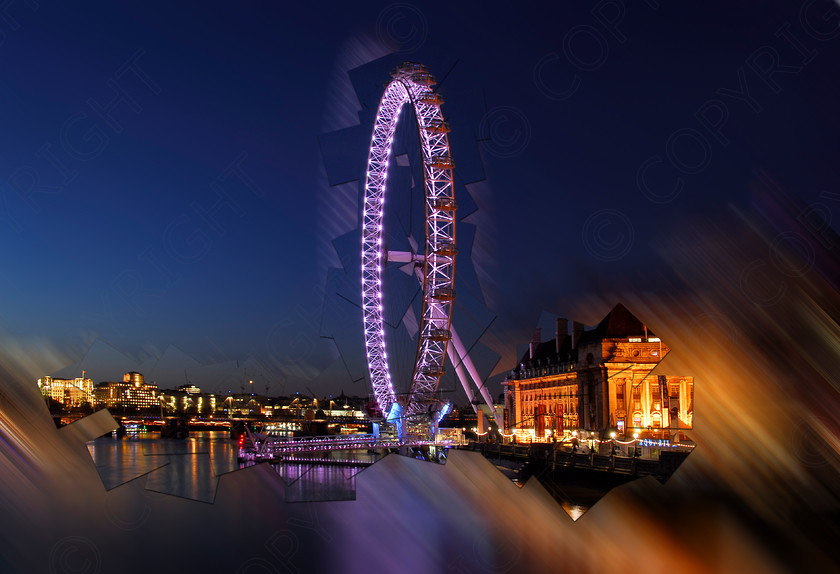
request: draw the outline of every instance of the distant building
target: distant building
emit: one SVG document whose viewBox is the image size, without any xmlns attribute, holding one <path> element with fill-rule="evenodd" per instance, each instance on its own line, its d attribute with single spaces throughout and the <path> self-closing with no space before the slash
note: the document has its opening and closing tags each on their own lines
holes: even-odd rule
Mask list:
<svg viewBox="0 0 840 574">
<path fill-rule="evenodd" d="M 129 372 L 125 374 L 122 382 L 102 382 L 97 384 L 94 391 L 98 403 L 104 403 L 107 408 L 119 408 L 134 407 L 138 409 L 146 409 L 160 406 L 158 388 L 156 384 L 145 384 L 143 375 L 136 372 Z"/>
<path fill-rule="evenodd" d="M 611 431 L 622 437 L 638 433 L 642 438 L 661 439 L 678 438 L 679 429 L 691 429 L 693 417 L 693 377 L 650 375 L 651 371 L 669 351 L 668 347 L 622 305 L 618 304 L 594 329 L 584 330 L 580 323 L 574 322 L 570 334 L 567 319 L 558 319 L 555 340 L 541 342 L 538 329 L 527 351 L 504 383 L 506 428 L 540 438 L 555 433 L 561 437 L 575 431 L 584 431 L 607 439 Z"/>
<path fill-rule="evenodd" d="M 210 393 L 202 393 L 199 387 L 190 384 L 180 386 L 175 390 L 162 390 L 159 394 L 164 410 L 164 414 L 181 414 L 210 415 L 214 414 L 217 408 L 217 395 Z"/>
<path fill-rule="evenodd" d="M 225 416 L 247 416 L 260 415 L 264 414 L 263 406 L 266 402 L 266 397 L 247 393 L 238 393 L 234 394 L 230 394 L 221 401 L 216 402 L 217 407 L 221 414 Z"/>
<path fill-rule="evenodd" d="M 38 386 L 43 396 L 47 397 L 59 402 L 68 407 L 77 407 L 86 402 L 94 406 L 95 398 L 92 379 L 82 377 L 73 379 L 54 378 L 49 375 L 37 380 Z"/>
<path fill-rule="evenodd" d="M 197 413 L 201 415 L 210 415 L 214 414 L 217 408 L 217 395 L 210 393 L 198 393 L 191 397 L 194 401 Z"/>
<path fill-rule="evenodd" d="M 201 392 L 200 388 L 190 383 L 188 384 L 177 386 L 177 390 L 185 392 L 189 394 L 200 394 Z"/>
<path fill-rule="evenodd" d="M 141 385 L 144 383 L 144 377 L 141 373 L 132 371 L 125 373 L 123 378 L 123 382 L 132 384 Z"/>
</svg>

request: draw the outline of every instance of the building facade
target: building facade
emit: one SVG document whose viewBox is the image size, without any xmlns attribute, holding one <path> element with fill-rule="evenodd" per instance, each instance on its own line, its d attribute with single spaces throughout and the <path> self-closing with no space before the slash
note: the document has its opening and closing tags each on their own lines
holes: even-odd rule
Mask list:
<svg viewBox="0 0 840 574">
<path fill-rule="evenodd" d="M 143 375 L 136 372 L 130 372 L 125 374 L 122 382 L 102 382 L 97 384 L 94 391 L 98 403 L 103 404 L 109 408 L 128 408 L 147 409 L 160 406 L 159 391 L 157 385 L 145 383 Z"/>
<path fill-rule="evenodd" d="M 92 379 L 81 377 L 73 379 L 54 378 L 49 375 L 37 380 L 38 386 L 43 396 L 54 400 L 62 404 L 67 407 L 78 407 L 85 403 L 89 403 L 93 407 L 96 401 Z"/>
<path fill-rule="evenodd" d="M 159 391 L 159 397 L 162 407 L 162 411 L 164 415 L 183 414 L 189 414 L 203 416 L 207 416 L 214 415 L 219 408 L 216 395 L 211 393 L 202 393 L 200 388 L 190 383 L 188 384 L 179 386 L 176 390 L 165 390 Z"/>
<path fill-rule="evenodd" d="M 558 319 L 555 340 L 541 342 L 538 330 L 526 353 L 504 383 L 506 432 L 529 435 L 539 439 L 548 435 L 563 436 L 577 431 L 607 439 L 614 432 L 619 438 L 631 436 L 655 440 L 679 440 L 679 429 L 690 429 L 693 421 L 693 377 L 652 375 L 652 371 L 669 351 L 668 347 L 622 305 L 618 304 L 595 328 L 586 331 L 580 323 L 574 322 L 570 333 L 567 319 Z"/>
</svg>

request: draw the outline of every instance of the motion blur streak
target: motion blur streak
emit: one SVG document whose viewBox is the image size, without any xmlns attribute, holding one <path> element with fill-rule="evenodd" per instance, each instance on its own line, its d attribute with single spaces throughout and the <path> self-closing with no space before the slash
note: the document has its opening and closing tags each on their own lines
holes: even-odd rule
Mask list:
<svg viewBox="0 0 840 574">
<path fill-rule="evenodd" d="M 97 489 L 95 467 L 82 456 L 87 452 L 83 444 L 70 445 L 61 437 L 33 380 L 47 369 L 54 369 L 69 362 L 75 356 L 73 351 L 61 350 L 37 340 L 15 339 L 0 333 L 0 440 L 0 510 L 7 524 L 0 538 L 0 564 L 31 565 L 30 548 L 25 541 L 40 535 L 51 541 L 59 539 L 61 516 L 72 515 L 83 517 L 91 512 L 84 506 L 82 483 L 87 482 Z"/>
<path fill-rule="evenodd" d="M 683 229 L 661 253 L 681 281 L 673 283 L 669 300 L 630 295 L 621 298 L 668 342 L 673 351 L 659 368 L 661 372 L 683 372 L 695 375 L 697 408 L 694 431 L 690 432 L 699 446 L 673 479 L 676 487 L 690 486 L 737 495 L 746 507 L 728 517 L 740 527 L 758 520 L 773 533 L 764 539 L 764 551 L 775 554 L 792 566 L 799 560 L 827 561 L 811 544 L 835 540 L 838 534 L 838 485 L 840 481 L 840 415 L 838 409 L 838 365 L 840 361 L 840 302 L 836 288 L 830 284 L 824 270 L 836 266 L 836 253 L 830 253 L 805 229 L 800 228 L 798 248 L 779 253 L 780 237 L 789 239 L 792 227 L 786 222 L 784 235 L 775 230 L 771 219 L 733 212 L 693 229 Z M 756 211 L 772 214 L 777 206 L 766 204 L 774 198 L 764 196 Z"/>
<path fill-rule="evenodd" d="M 385 55 L 387 51 L 378 41 L 363 34 L 359 34 L 347 40 L 339 52 L 329 77 L 329 86 L 324 114 L 321 127 L 322 133 L 339 130 L 358 125 L 361 107 L 348 75 L 348 71 Z M 333 186 L 329 185 L 325 171 L 319 170 L 317 175 L 318 183 L 317 209 L 319 233 L 318 242 L 319 274 L 325 274 L 327 269 L 340 263 L 332 243 L 334 239 L 355 229 L 358 224 L 358 182 Z M 361 162 L 364 158 L 364 149 L 358 154 Z M 323 285 L 323 276 L 319 276 L 319 288 Z"/>
</svg>

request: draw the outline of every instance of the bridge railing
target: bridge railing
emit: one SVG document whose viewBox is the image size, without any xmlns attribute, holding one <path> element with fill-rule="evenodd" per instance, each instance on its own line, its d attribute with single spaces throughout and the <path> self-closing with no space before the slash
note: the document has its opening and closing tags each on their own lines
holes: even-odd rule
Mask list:
<svg viewBox="0 0 840 574">
<path fill-rule="evenodd" d="M 286 437 L 260 436 L 250 433 L 249 439 L 241 450 L 241 457 L 256 460 L 265 460 L 274 458 L 280 455 L 299 453 L 327 451 L 396 448 L 408 446 L 434 446 L 447 447 L 456 446 L 455 442 L 449 441 L 437 442 L 416 437 L 407 437 L 403 438 L 387 436 L 376 436 L 372 434 L 338 435 L 297 438 Z"/>
</svg>

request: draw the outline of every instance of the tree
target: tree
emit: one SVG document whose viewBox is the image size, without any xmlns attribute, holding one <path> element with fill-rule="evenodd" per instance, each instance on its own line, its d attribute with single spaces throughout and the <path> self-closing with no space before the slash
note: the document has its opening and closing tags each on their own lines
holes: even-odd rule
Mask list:
<svg viewBox="0 0 840 574">
<path fill-rule="evenodd" d="M 62 414 L 66 412 L 66 410 L 63 403 L 51 397 L 47 397 L 47 405 L 50 413 L 55 414 Z"/>
</svg>

